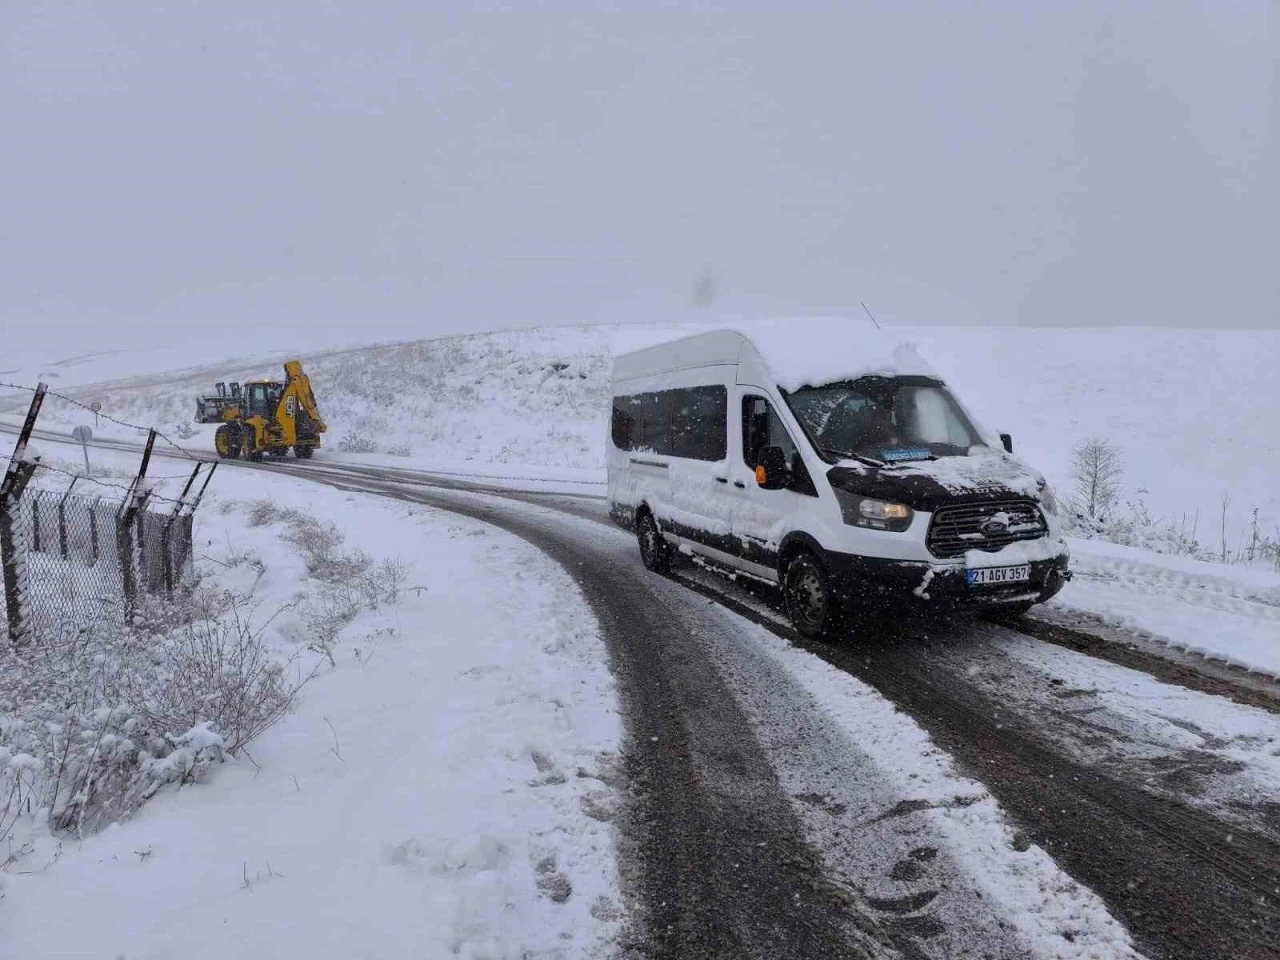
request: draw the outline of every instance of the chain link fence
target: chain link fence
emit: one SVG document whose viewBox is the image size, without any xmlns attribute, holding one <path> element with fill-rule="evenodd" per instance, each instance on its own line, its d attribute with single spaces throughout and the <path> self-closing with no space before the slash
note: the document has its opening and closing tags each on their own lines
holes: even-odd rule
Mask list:
<svg viewBox="0 0 1280 960">
<path fill-rule="evenodd" d="M 172 593 L 189 582 L 192 576 L 193 513 L 185 510 L 158 510 L 146 505 L 131 510 L 118 498 L 89 496 L 49 489 L 30 489 L 20 498 L 0 502 L 0 549 L 4 566 L 4 613 L 10 636 L 14 641 L 45 632 L 62 631 L 105 618 L 127 623 L 141 594 Z"/>
</svg>

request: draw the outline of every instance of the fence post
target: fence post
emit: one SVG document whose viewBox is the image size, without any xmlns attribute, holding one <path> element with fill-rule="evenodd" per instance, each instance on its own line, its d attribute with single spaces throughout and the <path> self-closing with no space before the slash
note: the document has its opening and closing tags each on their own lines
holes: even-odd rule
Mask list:
<svg viewBox="0 0 1280 960">
<path fill-rule="evenodd" d="M 97 516 L 101 501 L 100 495 L 89 508 L 91 548 L 91 555 L 92 565 L 96 565 L 99 561 L 100 557 L 100 546 L 98 529 L 97 524 Z"/>
<path fill-rule="evenodd" d="M 115 521 L 116 531 L 117 560 L 121 577 L 124 602 L 124 618 L 126 623 L 131 623 L 134 603 L 136 596 L 136 584 L 134 574 L 134 564 L 131 534 L 132 526 L 132 517 L 127 515 L 128 505 L 127 500 L 116 513 Z"/>
<path fill-rule="evenodd" d="M 0 565 L 2 569 L 8 634 L 11 643 L 16 645 L 24 639 L 26 625 L 24 615 L 26 584 L 26 572 L 25 557 L 20 556 L 14 536 L 14 525 L 19 502 L 27 484 L 35 472 L 36 464 L 26 461 L 26 450 L 47 390 L 47 384 L 39 383 L 37 387 L 4 476 L 0 483 Z"/>
<path fill-rule="evenodd" d="M 42 552 L 40 513 L 40 502 L 44 491 L 37 489 L 32 502 L 32 536 L 31 551 L 35 553 Z"/>
<path fill-rule="evenodd" d="M 161 535 L 162 573 L 166 593 L 171 596 L 174 588 L 174 581 L 173 560 L 171 552 L 171 537 L 172 527 L 178 519 L 185 505 L 185 499 L 192 487 L 204 463 L 197 464 L 178 498 L 177 504 L 164 525 Z"/>
<path fill-rule="evenodd" d="M 138 474 L 131 483 L 126 500 L 117 516 L 117 535 L 118 555 L 124 590 L 126 623 L 132 623 L 138 588 L 138 581 L 133 538 L 135 522 L 144 508 L 149 494 L 142 488 L 157 433 L 153 428 L 149 432 Z M 139 521 L 138 532 L 143 532 Z"/>
<path fill-rule="evenodd" d="M 19 555 L 19 546 L 15 543 L 14 531 L 20 499 L 20 492 L 0 497 L 0 564 L 3 568 L 3 579 L 5 603 L 7 615 L 7 631 L 10 642 L 17 646 L 24 638 L 24 603 L 27 590 L 25 557 Z M 18 492 L 26 481 L 19 476 L 12 489 Z M 33 470 L 32 465 L 25 465 Z"/>
<path fill-rule="evenodd" d="M 219 464 L 216 460 L 210 463 L 210 468 L 201 487 L 200 491 L 190 506 L 189 515 L 193 516 L 203 497 L 211 479 Z"/>
<path fill-rule="evenodd" d="M 58 509 L 59 544 L 61 558 L 66 560 L 69 556 L 65 511 L 66 503 L 72 492 L 78 477 L 73 477 L 72 481 L 59 502 Z"/>
</svg>

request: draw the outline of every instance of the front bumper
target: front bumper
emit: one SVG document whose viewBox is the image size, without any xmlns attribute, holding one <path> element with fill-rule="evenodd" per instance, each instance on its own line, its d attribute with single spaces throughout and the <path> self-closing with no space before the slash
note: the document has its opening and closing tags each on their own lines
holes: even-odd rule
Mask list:
<svg viewBox="0 0 1280 960">
<path fill-rule="evenodd" d="M 930 608 L 949 605 L 977 608 L 1024 602 L 1044 602 L 1057 594 L 1071 577 L 1068 554 L 1064 551 L 1059 557 L 1031 562 L 1030 580 L 1024 582 L 991 586 L 969 587 L 963 566 L 945 566 L 924 562 L 890 560 L 829 552 L 826 558 L 834 592 L 844 608 L 850 612 L 865 612 L 877 609 Z"/>
</svg>

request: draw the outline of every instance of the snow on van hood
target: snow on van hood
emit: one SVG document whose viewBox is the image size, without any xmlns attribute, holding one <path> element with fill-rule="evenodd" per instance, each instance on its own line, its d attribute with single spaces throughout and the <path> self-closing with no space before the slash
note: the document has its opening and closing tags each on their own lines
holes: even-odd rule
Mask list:
<svg viewBox="0 0 1280 960">
<path fill-rule="evenodd" d="M 908 462 L 878 467 L 845 460 L 827 472 L 833 486 L 862 496 L 903 503 L 917 510 L 932 511 L 948 504 L 989 501 L 1019 497 L 1039 500 L 1044 478 L 1016 458 L 988 448 L 978 448 L 969 456 L 942 457 L 936 460 Z"/>
<path fill-rule="evenodd" d="M 802 317 L 720 321 L 703 324 L 692 324 L 622 327 L 614 337 L 614 355 L 631 352 L 689 336 L 723 330 L 736 332 L 750 339 L 784 391 L 792 392 L 806 386 L 816 386 L 873 374 L 894 375 L 936 375 L 919 353 L 916 344 L 893 331 L 882 331 L 866 319 L 827 317 Z"/>
</svg>

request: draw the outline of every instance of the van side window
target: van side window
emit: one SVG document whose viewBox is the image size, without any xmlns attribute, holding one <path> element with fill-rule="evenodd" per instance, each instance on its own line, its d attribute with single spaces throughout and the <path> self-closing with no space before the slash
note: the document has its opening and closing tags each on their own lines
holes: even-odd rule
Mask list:
<svg viewBox="0 0 1280 960">
<path fill-rule="evenodd" d="M 677 457 L 707 461 L 721 461 L 727 456 L 727 389 L 722 386 L 710 386 L 670 391 L 672 404 L 671 425 L 671 438 L 672 454 Z"/>
<path fill-rule="evenodd" d="M 788 463 L 792 463 L 797 450 L 779 417 L 765 397 L 747 396 L 743 400 L 743 449 L 745 463 L 753 469 L 758 465 L 760 453 L 766 446 L 777 446 L 781 448 Z"/>
<path fill-rule="evenodd" d="M 723 386 L 704 386 L 617 397 L 613 401 L 612 438 L 616 448 L 628 451 L 647 451 L 655 454 L 707 461 L 721 461 L 727 456 L 727 389 Z"/>
</svg>

